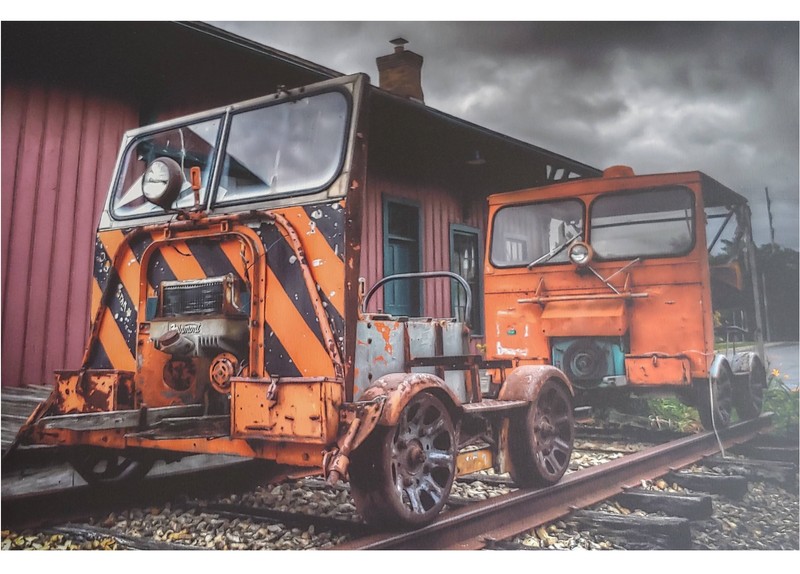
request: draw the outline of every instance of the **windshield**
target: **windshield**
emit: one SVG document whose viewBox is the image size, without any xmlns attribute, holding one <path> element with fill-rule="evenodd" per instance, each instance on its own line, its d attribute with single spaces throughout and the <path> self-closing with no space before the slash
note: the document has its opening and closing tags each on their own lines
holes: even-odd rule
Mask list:
<svg viewBox="0 0 800 574">
<path fill-rule="evenodd" d="M 313 191 L 323 188 L 337 175 L 344 153 L 345 136 L 348 123 L 348 103 L 344 94 L 334 91 L 266 107 L 241 112 L 233 115 L 216 203 L 240 203 L 269 198 L 274 196 Z"/>
<path fill-rule="evenodd" d="M 592 204 L 590 214 L 590 242 L 597 257 L 601 259 L 624 259 L 638 257 L 681 255 L 687 253 L 694 244 L 694 196 L 688 188 L 679 187 L 637 190 L 598 197 Z"/>
<path fill-rule="evenodd" d="M 156 158 L 167 157 L 174 159 L 182 168 L 184 181 L 177 199 L 172 204 L 172 208 L 187 209 L 194 206 L 194 195 L 190 185 L 189 172 L 192 167 L 200 167 L 201 173 L 200 202 L 204 202 L 216 148 L 221 120 L 217 118 L 138 137 L 128 147 L 122 162 L 122 166 L 112 202 L 112 211 L 115 217 L 128 218 L 163 212 L 162 208 L 148 201 L 142 193 L 142 178 L 147 166 Z"/>
<path fill-rule="evenodd" d="M 576 199 L 565 200 L 503 207 L 495 213 L 492 235 L 491 258 L 492 264 L 497 267 L 524 266 L 537 261 L 541 264 L 550 263 L 562 263 L 568 261 L 567 250 L 561 248 L 582 232 L 584 211 L 583 203 Z"/>
</svg>

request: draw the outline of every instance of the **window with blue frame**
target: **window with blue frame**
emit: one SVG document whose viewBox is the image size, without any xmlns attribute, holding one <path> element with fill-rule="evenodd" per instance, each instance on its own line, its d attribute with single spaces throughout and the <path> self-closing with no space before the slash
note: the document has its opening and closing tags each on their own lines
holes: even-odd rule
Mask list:
<svg viewBox="0 0 800 574">
<path fill-rule="evenodd" d="M 421 238 L 420 211 L 419 206 L 413 202 L 386 198 L 384 204 L 384 276 L 421 271 L 421 254 L 420 250 Z M 384 284 L 384 312 L 396 316 L 418 317 L 422 315 L 422 304 L 420 279 L 401 279 Z"/>
<path fill-rule="evenodd" d="M 451 246 L 450 263 L 450 270 L 462 276 L 469 285 L 472 293 L 472 305 L 468 321 L 473 334 L 479 335 L 483 334 L 482 285 L 481 281 L 482 273 L 481 269 L 482 249 L 480 231 L 474 228 L 453 224 L 450 230 L 450 242 Z M 465 320 L 466 302 L 466 295 L 462 287 L 454 283 L 451 289 L 451 306 L 453 315 L 460 320 Z"/>
</svg>

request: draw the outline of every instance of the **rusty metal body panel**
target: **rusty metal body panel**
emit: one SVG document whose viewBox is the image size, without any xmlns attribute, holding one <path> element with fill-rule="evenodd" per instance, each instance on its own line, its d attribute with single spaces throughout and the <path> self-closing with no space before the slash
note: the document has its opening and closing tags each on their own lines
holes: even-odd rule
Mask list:
<svg viewBox="0 0 800 574">
<path fill-rule="evenodd" d="M 568 377 L 572 366 L 578 386 L 585 390 L 608 386 L 689 388 L 694 380 L 707 378 L 715 355 L 710 263 L 706 235 L 705 201 L 717 206 L 745 204 L 744 199 L 699 172 L 637 176 L 626 170 L 612 169 L 603 177 L 490 196 L 489 218 L 493 245 L 486 254 L 487 357 L 511 358 L 518 364 L 563 364 Z M 522 258 L 537 236 L 514 231 L 510 222 L 533 210 L 555 210 L 567 205 L 575 219 L 560 223 L 561 242 L 553 240 L 554 228 L 534 232 L 551 236 L 543 257 Z M 684 225 L 689 227 L 675 233 L 686 237 L 680 242 L 676 239 L 648 255 L 647 225 L 651 236 L 660 234 L 658 225 Z M 588 254 L 588 264 L 572 263 L 567 254 L 577 242 Z M 685 208 L 667 204 L 668 193 L 684 200 Z M 622 212 L 603 212 L 611 197 Z M 605 259 L 594 253 L 593 240 L 607 250 Z M 633 209 L 640 209 L 651 222 L 637 220 Z M 638 243 L 624 237 L 646 237 Z M 505 219 L 499 224 L 498 215 L 503 209 Z M 518 263 L 503 258 L 518 257 Z"/>
<path fill-rule="evenodd" d="M 306 442 L 327 445 L 337 438 L 339 420 L 338 407 L 342 402 L 342 388 L 341 381 L 323 378 L 318 380 L 300 379 L 296 380 L 280 379 L 276 385 L 272 379 L 257 380 L 236 378 L 232 381 L 231 406 L 233 427 L 230 434 L 235 438 L 253 438 L 284 441 Z"/>
<path fill-rule="evenodd" d="M 56 387 L 54 393 L 56 397 L 56 403 L 55 412 L 61 414 L 112 411 L 134 407 L 134 373 L 129 371 L 107 371 L 97 370 L 95 371 L 57 371 L 56 376 Z"/>
<path fill-rule="evenodd" d="M 433 366 L 423 367 L 407 367 L 411 358 L 427 358 L 446 356 L 461 356 L 469 354 L 468 330 L 464 323 L 452 320 L 408 319 L 399 320 L 383 316 L 367 316 L 358 322 L 358 336 L 356 342 L 356 354 L 355 397 L 357 401 L 372 384 L 386 374 L 404 372 L 416 372 L 438 375 L 460 402 L 468 402 L 469 392 L 466 387 L 466 379 L 462 371 L 442 371 Z"/>
</svg>

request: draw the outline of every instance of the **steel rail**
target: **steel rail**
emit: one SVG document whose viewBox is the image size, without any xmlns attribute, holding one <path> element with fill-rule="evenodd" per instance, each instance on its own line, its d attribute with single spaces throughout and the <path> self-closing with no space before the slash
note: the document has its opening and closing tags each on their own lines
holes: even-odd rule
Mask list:
<svg viewBox="0 0 800 574">
<path fill-rule="evenodd" d="M 712 431 L 694 435 L 628 455 L 610 462 L 567 475 L 556 485 L 538 490 L 523 489 L 476 503 L 442 515 L 437 521 L 426 527 L 410 532 L 377 534 L 339 545 L 336 550 L 407 549 L 449 549 L 474 550 L 484 548 L 486 540 L 503 540 L 559 518 L 575 509 L 592 505 L 633 487 L 639 486 L 642 480 L 655 478 L 681 468 L 720 451 L 720 441 L 725 448 L 749 441 L 771 425 L 771 413 L 767 413 L 758 418 L 733 425 L 719 433 L 719 441 Z"/>
</svg>

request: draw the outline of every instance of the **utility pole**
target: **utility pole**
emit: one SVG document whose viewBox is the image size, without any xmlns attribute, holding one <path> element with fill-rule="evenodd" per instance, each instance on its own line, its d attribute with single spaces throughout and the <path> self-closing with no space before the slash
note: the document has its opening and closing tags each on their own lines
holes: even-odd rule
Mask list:
<svg viewBox="0 0 800 574">
<path fill-rule="evenodd" d="M 762 269 L 761 274 L 763 289 L 764 311 L 765 319 L 764 323 L 766 331 L 765 336 L 766 341 L 770 341 L 771 329 L 769 328 L 770 324 L 770 319 L 768 302 L 767 283 L 765 274 L 765 270 Z M 775 235 L 771 210 L 771 203 L 769 195 L 768 187 L 765 187 L 766 200 L 770 233 L 770 246 L 769 257 L 771 258 L 775 252 Z"/>
<path fill-rule="evenodd" d="M 775 233 L 773 223 L 773 219 L 771 211 L 771 203 L 769 194 L 768 187 L 765 187 L 766 199 L 769 225 L 770 229 L 770 240 L 772 251 L 775 247 Z"/>
</svg>

